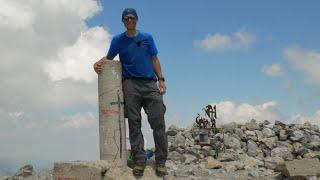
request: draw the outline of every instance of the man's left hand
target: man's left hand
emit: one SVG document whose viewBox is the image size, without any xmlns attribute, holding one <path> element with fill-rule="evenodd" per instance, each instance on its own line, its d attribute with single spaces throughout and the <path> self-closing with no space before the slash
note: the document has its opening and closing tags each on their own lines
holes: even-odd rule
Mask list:
<svg viewBox="0 0 320 180">
<path fill-rule="evenodd" d="M 162 95 L 166 93 L 166 86 L 165 82 L 160 80 L 159 83 L 160 94 L 162 94 Z"/>
</svg>

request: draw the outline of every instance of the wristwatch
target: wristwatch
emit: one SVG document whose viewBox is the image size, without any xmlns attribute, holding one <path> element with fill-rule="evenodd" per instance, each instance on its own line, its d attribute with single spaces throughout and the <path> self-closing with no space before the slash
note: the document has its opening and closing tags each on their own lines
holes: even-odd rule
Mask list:
<svg viewBox="0 0 320 180">
<path fill-rule="evenodd" d="M 159 78 L 158 77 L 158 81 L 162 81 L 165 82 L 165 78 L 163 77 Z"/>
</svg>

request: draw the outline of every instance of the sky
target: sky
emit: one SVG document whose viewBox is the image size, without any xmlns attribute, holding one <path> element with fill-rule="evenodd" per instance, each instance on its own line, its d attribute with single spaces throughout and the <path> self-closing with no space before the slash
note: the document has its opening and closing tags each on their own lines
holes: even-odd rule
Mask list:
<svg viewBox="0 0 320 180">
<path fill-rule="evenodd" d="M 0 67 L 0 171 L 9 173 L 8 167 L 16 168 L 26 163 L 34 163 L 36 168 L 55 161 L 82 160 L 99 160 L 98 104 L 97 77 L 92 67 L 93 63 L 106 55 L 113 36 L 125 30 L 120 18 L 124 8 L 131 7 L 136 9 L 139 17 L 138 30 L 152 34 L 159 52 L 158 56 L 167 85 L 167 92 L 164 96 L 167 111 L 165 117 L 167 127 L 174 124 L 180 127 L 192 125 L 197 114 L 205 115 L 202 110 L 207 104 L 217 105 L 218 125 L 231 122 L 244 123 L 251 119 L 259 121 L 268 120 L 272 122 L 278 120 L 288 123 L 303 123 L 307 121 L 320 125 L 320 37 L 319 10 L 320 2 L 315 0 L 305 1 L 290 0 L 278 1 L 272 0 L 263 2 L 251 1 L 218 1 L 214 0 L 188 1 L 178 0 L 174 1 L 84 0 L 0 0 L 0 52 L 1 56 Z M 152 132 L 146 120 L 147 117 L 142 110 L 143 131 L 149 148 L 153 146 Z"/>
</svg>

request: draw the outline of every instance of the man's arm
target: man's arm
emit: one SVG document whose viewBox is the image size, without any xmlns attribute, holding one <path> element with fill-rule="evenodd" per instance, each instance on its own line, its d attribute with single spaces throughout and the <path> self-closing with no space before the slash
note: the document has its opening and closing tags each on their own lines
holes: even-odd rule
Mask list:
<svg viewBox="0 0 320 180">
<path fill-rule="evenodd" d="M 163 78 L 163 75 L 162 74 L 160 62 L 157 56 L 156 55 L 152 56 L 152 58 L 153 68 L 158 78 L 158 79 Z M 164 81 L 163 80 L 159 80 L 159 85 L 160 93 L 163 94 L 166 92 L 166 85 Z"/>
<path fill-rule="evenodd" d="M 93 67 L 96 73 L 99 74 L 101 73 L 102 69 L 102 65 L 105 61 L 110 60 L 112 59 L 106 59 L 108 58 L 104 57 L 102 58 L 98 61 L 94 63 Z"/>
</svg>

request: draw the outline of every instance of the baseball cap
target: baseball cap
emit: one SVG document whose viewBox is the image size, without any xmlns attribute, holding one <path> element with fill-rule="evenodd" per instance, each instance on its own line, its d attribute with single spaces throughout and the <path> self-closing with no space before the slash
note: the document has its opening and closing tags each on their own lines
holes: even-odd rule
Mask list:
<svg viewBox="0 0 320 180">
<path fill-rule="evenodd" d="M 124 9 L 122 14 L 122 18 L 123 20 L 125 16 L 129 14 L 132 14 L 137 20 L 138 18 L 138 16 L 136 10 L 132 8 L 127 8 L 125 9 Z"/>
</svg>

